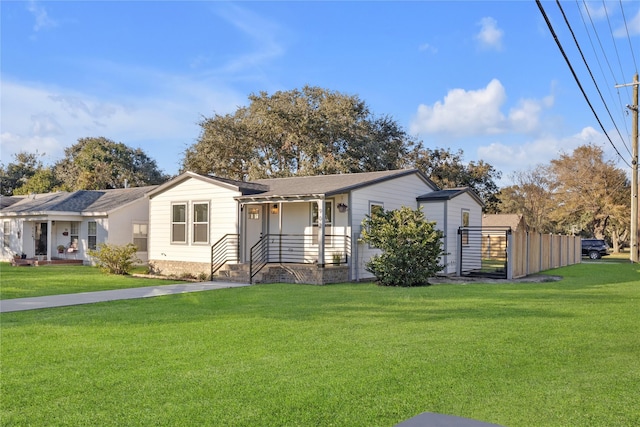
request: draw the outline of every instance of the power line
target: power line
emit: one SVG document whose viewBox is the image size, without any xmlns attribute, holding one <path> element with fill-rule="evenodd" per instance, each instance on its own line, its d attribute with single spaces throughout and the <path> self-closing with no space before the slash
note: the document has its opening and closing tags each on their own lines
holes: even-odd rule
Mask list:
<svg viewBox="0 0 640 427">
<path fill-rule="evenodd" d="M 626 17 L 624 13 L 624 9 L 622 6 L 622 0 L 619 1 L 619 2 L 622 15 L 623 19 L 624 25 L 625 30 L 629 44 L 631 54 L 635 68 L 635 72 L 637 75 L 638 71 L 638 66 L 635 57 L 633 47 L 631 40 L 627 23 Z"/>
<path fill-rule="evenodd" d="M 543 7 L 540 0 L 536 0 L 539 9 L 544 18 L 547 25 L 554 39 L 578 86 L 602 130 L 613 148 L 617 154 L 627 166 L 632 167 L 621 154 L 611 139 L 606 131 L 587 95 L 567 56 Z"/>
<path fill-rule="evenodd" d="M 609 82 L 602 66 L 602 62 L 600 60 L 600 55 L 596 52 L 596 48 L 591 37 L 591 33 L 588 26 L 583 13 L 582 12 L 583 8 L 580 7 L 579 0 L 576 0 L 576 5 L 586 33 L 595 58 L 603 78 L 607 82 L 606 86 L 611 99 L 615 99 L 612 91 L 616 83 L 616 79 L 610 65 L 608 70 L 612 71 L 613 83 L 609 83 Z M 615 90 L 618 97 L 619 113 L 625 130 L 625 134 L 628 135 L 630 131 L 627 125 L 627 122 L 624 118 L 627 111 L 620 95 L 620 90 Z M 595 37 L 598 41 L 604 57 L 607 61 L 607 55 L 603 48 L 598 35 L 598 31 L 594 23 L 588 8 L 584 0 L 582 0 L 585 12 L 587 13 Z M 622 142 L 629 152 L 629 146 L 622 137 Z"/>
<path fill-rule="evenodd" d="M 573 38 L 575 44 L 587 69 L 595 87 L 605 108 L 608 113 L 611 120 L 624 146 L 627 150 L 630 156 L 631 152 L 627 146 L 624 142 L 624 139 L 610 111 L 590 68 L 587 62 L 573 30 L 559 1 L 560 0 L 556 0 L 558 6 L 561 12 L 567 26 Z"/>
</svg>

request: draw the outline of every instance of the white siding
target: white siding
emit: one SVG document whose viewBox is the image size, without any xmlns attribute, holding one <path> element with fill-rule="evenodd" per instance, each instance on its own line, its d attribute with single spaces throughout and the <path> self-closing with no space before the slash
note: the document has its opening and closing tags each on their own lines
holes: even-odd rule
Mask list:
<svg viewBox="0 0 640 427">
<path fill-rule="evenodd" d="M 417 197 L 432 192 L 432 188 L 416 174 L 412 174 L 368 186 L 361 189 L 354 190 L 351 195 L 351 199 L 349 208 L 354 234 L 353 247 L 356 253 L 352 259 L 354 268 L 352 272 L 352 277 L 357 280 L 372 278 L 372 274 L 365 270 L 366 262 L 379 251 L 371 248 L 366 244 L 357 242 L 362 221 L 369 212 L 369 204 L 374 202 L 383 204 L 385 211 L 389 210 L 398 209 L 404 206 L 414 209 L 418 208 Z"/>
<path fill-rule="evenodd" d="M 149 260 L 197 262 L 210 263 L 210 247 L 226 234 L 238 232 L 237 222 L 238 220 L 237 203 L 232 197 L 240 195 L 240 192 L 193 178 L 189 178 L 152 197 L 150 201 L 149 220 L 149 238 L 148 242 Z M 197 203 L 204 202 L 209 202 L 209 243 L 192 243 L 193 225 L 193 202 Z M 171 210 L 172 203 L 187 203 L 187 244 L 171 244 Z"/>
<path fill-rule="evenodd" d="M 125 245 L 133 242 L 133 223 L 143 223 L 148 224 L 149 220 L 149 203 L 148 199 L 144 198 L 135 202 L 109 214 L 107 229 L 107 240 L 109 244 Z M 136 256 L 143 262 L 147 261 L 148 252 L 138 252 Z"/>
<path fill-rule="evenodd" d="M 24 251 L 23 244 L 23 230 L 22 232 L 23 222 L 21 219 L 5 218 L 0 221 L 0 259 L 6 261 L 11 260 L 15 254 L 20 254 Z M 5 236 L 4 232 L 5 228 L 5 224 L 7 224 L 7 229 L 8 233 L 6 237 L 8 241 L 8 246 L 5 247 Z"/>
<path fill-rule="evenodd" d="M 427 203 L 421 202 L 420 205 L 427 220 L 436 223 L 436 229 L 443 231 L 445 235 L 443 239 L 443 248 L 444 254 L 441 260 L 442 265 L 446 265 L 451 262 L 451 243 L 448 238 L 450 236 L 446 228 L 448 222 L 447 213 L 447 202 L 443 201 L 439 201 L 437 202 L 431 202 Z"/>
<path fill-rule="evenodd" d="M 436 227 L 444 232 L 444 247 L 445 255 L 442 260 L 445 266 L 444 274 L 456 274 L 459 261 L 459 240 L 458 229 L 462 224 L 462 211 L 466 209 L 470 212 L 469 226 L 481 226 L 482 216 L 482 207 L 478 204 L 476 200 L 467 193 L 463 193 L 458 196 L 450 200 L 444 201 L 422 202 L 423 210 L 428 220 L 432 221 L 436 221 Z M 478 251 L 478 261 L 480 254 Z"/>
</svg>

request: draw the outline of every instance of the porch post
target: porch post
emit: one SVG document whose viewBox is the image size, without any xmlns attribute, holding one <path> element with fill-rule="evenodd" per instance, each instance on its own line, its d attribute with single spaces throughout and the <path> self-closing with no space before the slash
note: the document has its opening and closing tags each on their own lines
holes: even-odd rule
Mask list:
<svg viewBox="0 0 640 427">
<path fill-rule="evenodd" d="M 51 261 L 52 245 L 52 220 L 48 219 L 47 222 L 47 261 Z"/>
<path fill-rule="evenodd" d="M 324 200 L 317 200 L 318 210 L 318 265 L 324 268 L 325 262 L 325 225 L 324 204 Z"/>
</svg>

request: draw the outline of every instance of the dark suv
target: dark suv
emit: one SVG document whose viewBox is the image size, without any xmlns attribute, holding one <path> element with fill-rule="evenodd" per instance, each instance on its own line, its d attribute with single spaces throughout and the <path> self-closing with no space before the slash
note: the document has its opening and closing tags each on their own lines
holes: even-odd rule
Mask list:
<svg viewBox="0 0 640 427">
<path fill-rule="evenodd" d="M 605 241 L 600 239 L 582 239 L 582 256 L 587 256 L 592 260 L 599 259 L 603 256 L 609 255 L 609 248 Z"/>
</svg>

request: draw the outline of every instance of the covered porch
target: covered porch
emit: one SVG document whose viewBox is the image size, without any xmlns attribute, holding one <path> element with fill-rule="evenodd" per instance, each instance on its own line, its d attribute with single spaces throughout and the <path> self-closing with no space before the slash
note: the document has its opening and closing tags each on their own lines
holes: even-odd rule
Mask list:
<svg viewBox="0 0 640 427">
<path fill-rule="evenodd" d="M 79 247 L 79 230 L 81 222 L 81 218 L 70 218 L 32 217 L 24 219 L 23 226 L 23 232 L 21 237 L 22 243 L 22 252 L 26 254 L 28 259 L 35 260 L 39 265 L 43 265 L 44 261 L 51 263 L 54 261 L 61 263 L 68 261 L 78 261 L 82 264 L 82 259 L 77 260 Z"/>
<path fill-rule="evenodd" d="M 236 275 L 252 283 L 259 281 L 264 283 L 268 281 L 323 284 L 349 280 L 352 251 L 351 227 L 346 194 L 328 198 L 320 195 L 307 197 L 273 197 L 245 196 L 237 198 L 239 205 L 239 233 L 226 235 L 212 246 L 211 271 L 212 278 L 221 277 L 228 280 L 235 270 Z M 333 269 L 329 273 L 324 269 Z"/>
</svg>

